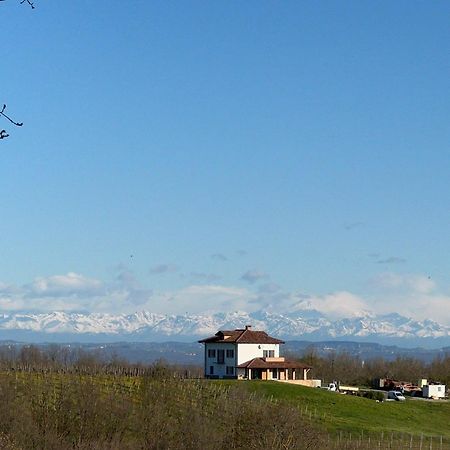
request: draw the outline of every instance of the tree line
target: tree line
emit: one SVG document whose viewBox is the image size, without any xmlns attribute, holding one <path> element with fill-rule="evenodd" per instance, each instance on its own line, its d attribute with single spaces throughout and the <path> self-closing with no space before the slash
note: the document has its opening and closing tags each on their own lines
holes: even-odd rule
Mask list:
<svg viewBox="0 0 450 450">
<path fill-rule="evenodd" d="M 440 381 L 448 386 L 450 382 L 450 352 L 444 352 L 428 363 L 412 357 L 399 356 L 393 360 L 389 360 L 382 358 L 376 358 L 365 360 L 344 352 L 332 352 L 326 357 L 319 356 L 313 347 L 305 351 L 300 360 L 311 366 L 310 378 L 316 378 L 329 382 L 333 380 L 337 380 L 343 383 L 370 386 L 375 378 L 387 378 L 400 381 L 408 381 L 414 384 L 420 379 L 426 379 L 430 381 Z"/>
<path fill-rule="evenodd" d="M 4 344 L 0 346 L 0 371 L 24 372 L 59 373 L 93 375 L 136 376 L 167 376 L 171 375 L 181 378 L 200 378 L 204 370 L 199 366 L 168 364 L 162 359 L 151 364 L 145 363 L 131 363 L 115 354 L 108 357 L 95 350 L 88 351 L 76 346 L 52 344 L 43 347 L 31 344 L 21 346 Z"/>
<path fill-rule="evenodd" d="M 438 381 L 450 386 L 450 352 L 444 352 L 428 363 L 416 358 L 400 356 L 392 360 L 381 358 L 376 358 L 365 360 L 345 352 L 332 352 L 326 357 L 319 356 L 312 346 L 305 351 L 303 355 L 293 354 L 287 355 L 292 359 L 296 359 L 312 367 L 308 377 L 320 379 L 326 382 L 337 380 L 343 383 L 370 386 L 375 378 L 384 378 L 415 383 L 420 379 L 425 378 L 430 381 Z M 139 376 L 150 374 L 159 370 L 166 370 L 169 366 L 163 359 L 153 364 L 138 363 L 132 364 L 124 358 L 114 354 L 108 357 L 94 350 L 87 351 L 82 348 L 65 345 L 52 344 L 44 346 L 26 345 L 18 346 L 5 344 L 0 346 L 0 370 L 37 371 L 49 372 L 54 371 L 93 374 L 105 374 Z M 170 365 L 170 370 L 178 376 L 186 378 L 199 378 L 203 376 L 203 366 Z"/>
</svg>

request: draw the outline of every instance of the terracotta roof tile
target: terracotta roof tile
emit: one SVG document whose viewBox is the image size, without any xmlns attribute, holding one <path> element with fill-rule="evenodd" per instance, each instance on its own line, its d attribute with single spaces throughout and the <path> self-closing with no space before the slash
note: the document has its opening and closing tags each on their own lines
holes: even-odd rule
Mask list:
<svg viewBox="0 0 450 450">
<path fill-rule="evenodd" d="M 250 360 L 237 366 L 239 368 L 262 369 L 278 368 L 279 369 L 309 369 L 312 367 L 302 363 L 288 360 L 280 361 L 267 361 L 263 358 L 254 358 Z"/>
<path fill-rule="evenodd" d="M 267 344 L 283 344 L 284 341 L 270 336 L 264 331 L 254 331 L 248 328 L 244 329 L 237 329 L 232 331 L 226 330 L 222 330 L 218 332 L 213 336 L 199 341 L 201 343 L 214 343 L 212 342 L 221 343 L 244 343 Z"/>
</svg>

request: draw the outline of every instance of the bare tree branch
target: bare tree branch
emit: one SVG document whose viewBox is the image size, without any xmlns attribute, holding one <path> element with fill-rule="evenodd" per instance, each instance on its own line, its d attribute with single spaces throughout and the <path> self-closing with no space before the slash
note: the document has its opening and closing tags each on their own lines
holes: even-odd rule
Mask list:
<svg viewBox="0 0 450 450">
<path fill-rule="evenodd" d="M 32 9 L 35 9 L 34 3 L 33 3 L 29 0 L 23 0 L 19 3 L 23 4 L 26 3 L 31 6 Z"/>
<path fill-rule="evenodd" d="M 7 106 L 8 105 L 4 104 L 0 112 L 0 116 L 2 116 L 5 118 L 14 125 L 19 127 L 23 126 L 23 123 L 14 121 L 11 117 L 6 114 L 5 111 Z M 3 139 L 9 136 L 9 135 L 4 129 L 0 131 L 0 139 Z"/>
<path fill-rule="evenodd" d="M 13 124 L 17 126 L 21 126 L 24 124 L 22 123 L 16 122 L 13 120 L 7 115 L 3 112 L 6 110 L 7 105 L 5 104 L 4 103 L 2 110 L 0 111 L 0 115 L 1 115 L 11 122 Z"/>
<path fill-rule="evenodd" d="M 6 114 L 5 112 L 7 105 L 3 103 L 3 106 L 0 112 L 0 116 L 2 116 L 5 118 L 14 125 L 20 127 L 24 124 L 23 123 L 14 121 L 11 117 Z M 21 0 L 19 4 L 27 4 L 33 9 L 35 9 L 34 3 L 30 0 Z M 7 138 L 9 135 L 4 128 L 3 130 L 0 130 L 0 140 Z M 0 1 L 4 1 L 5 0 L 0 0 Z"/>
<path fill-rule="evenodd" d="M 29 0 L 24 0 L 20 1 L 20 4 L 24 4 L 25 3 L 29 5 L 32 9 L 35 9 L 34 3 Z M 0 1 L 4 1 L 5 0 L 0 0 Z"/>
</svg>

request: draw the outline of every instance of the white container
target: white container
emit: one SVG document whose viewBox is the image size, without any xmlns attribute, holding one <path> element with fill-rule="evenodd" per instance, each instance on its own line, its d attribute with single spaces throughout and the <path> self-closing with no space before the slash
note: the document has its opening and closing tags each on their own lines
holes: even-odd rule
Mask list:
<svg viewBox="0 0 450 450">
<path fill-rule="evenodd" d="M 446 387 L 445 385 L 433 384 L 434 385 L 429 385 L 423 386 L 423 397 L 426 398 L 444 398 L 445 396 Z"/>
</svg>

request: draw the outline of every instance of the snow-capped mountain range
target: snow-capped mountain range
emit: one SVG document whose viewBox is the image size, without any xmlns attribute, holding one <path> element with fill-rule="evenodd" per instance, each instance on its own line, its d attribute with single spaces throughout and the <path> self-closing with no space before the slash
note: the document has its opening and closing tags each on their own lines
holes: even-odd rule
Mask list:
<svg viewBox="0 0 450 450">
<path fill-rule="evenodd" d="M 33 314 L 23 313 L 0 314 L 0 339 L 15 339 L 29 341 L 55 341 L 59 342 L 76 341 L 92 342 L 107 341 L 191 341 L 214 334 L 218 329 L 235 329 L 250 324 L 256 329 L 266 330 L 270 334 L 288 340 L 324 340 L 329 339 L 370 341 L 375 342 L 417 345 L 423 344 L 450 345 L 450 328 L 427 319 L 419 321 L 404 317 L 398 314 L 378 315 L 366 313 L 358 317 L 346 318 L 332 321 L 317 311 L 306 310 L 288 314 L 277 314 L 260 311 L 252 313 L 241 312 L 221 313 L 206 315 L 169 315 L 157 314 L 145 311 L 127 315 L 123 314 L 76 313 L 58 312 Z"/>
</svg>

